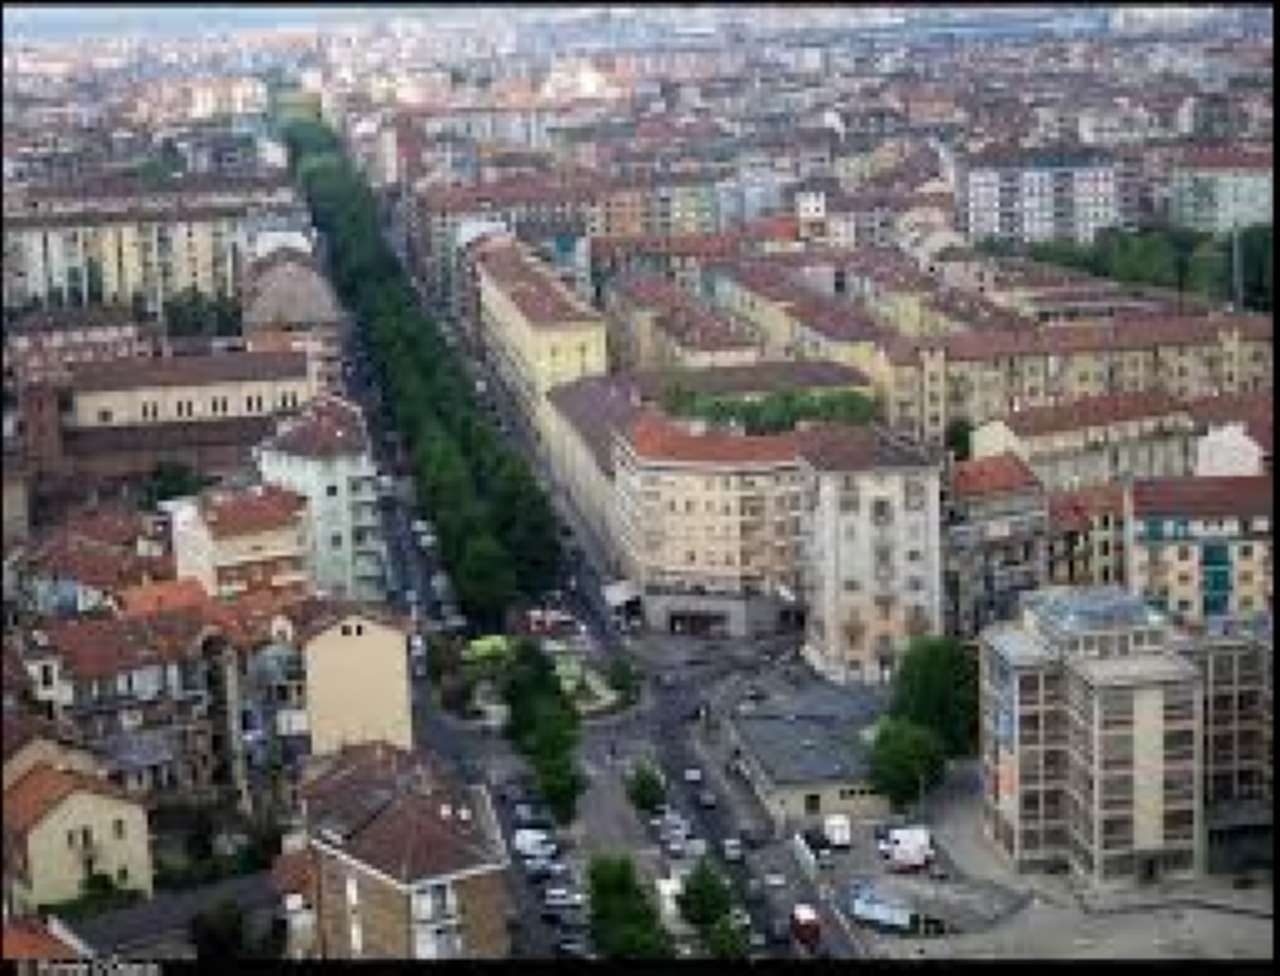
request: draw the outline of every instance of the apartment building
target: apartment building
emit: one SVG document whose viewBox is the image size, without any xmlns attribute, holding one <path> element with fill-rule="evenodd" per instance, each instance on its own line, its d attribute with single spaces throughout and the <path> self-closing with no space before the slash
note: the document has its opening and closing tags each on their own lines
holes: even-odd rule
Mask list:
<svg viewBox="0 0 1280 976">
<path fill-rule="evenodd" d="M 943 583 L 947 634 L 971 641 L 989 624 L 1013 617 L 1021 593 L 1044 586 L 1049 577 L 1049 508 L 1044 488 L 1024 461 L 1015 454 L 1010 453 L 956 463 L 947 479 L 942 536 L 944 551 Z"/>
<path fill-rule="evenodd" d="M 461 784 L 435 757 L 376 743 L 346 748 L 320 762 L 302 786 L 310 885 L 304 899 L 315 912 L 315 955 L 323 959 L 502 959 L 511 953 L 507 917 L 510 907 L 506 875 L 510 861 L 486 788 Z"/>
<path fill-rule="evenodd" d="M 1270 613 L 1273 609 L 1272 541 L 1273 479 L 1268 475 L 1144 479 L 1124 486 L 1126 575 L 1130 589 L 1184 624 L 1201 624 L 1210 617 Z"/>
<path fill-rule="evenodd" d="M 277 249 L 250 264 L 246 272 L 242 301 L 242 327 L 246 349 L 251 352 L 303 352 L 307 357 L 313 389 L 339 392 L 343 385 L 343 353 L 349 330 L 349 319 L 316 259 L 309 254 L 287 247 Z"/>
<path fill-rule="evenodd" d="M 1012 453 L 1025 460 L 1046 489 L 1053 491 L 1108 484 L 1127 478 L 1189 475 L 1194 468 L 1195 426 L 1185 405 L 1164 393 L 1137 393 L 1084 398 L 1064 405 L 1032 407 L 983 424 L 972 432 L 972 450 L 977 459 Z"/>
<path fill-rule="evenodd" d="M 1162 391 L 1181 400 L 1271 390 L 1273 383 L 1273 323 L 1268 317 L 1223 315 L 1195 318 L 1117 320 L 1103 325 L 1067 325 L 1024 331 L 998 329 L 950 335 L 937 339 L 885 342 L 876 350 L 877 361 L 864 368 L 883 389 L 888 423 L 903 432 L 931 443 L 942 443 L 948 424 L 961 419 L 975 426 L 1026 408 L 1059 404 L 1110 394 Z"/>
<path fill-rule="evenodd" d="M 705 423 L 672 421 L 651 410 L 642 413 L 615 437 L 614 476 L 617 542 L 625 572 L 643 596 L 644 609 L 650 628 L 672 633 L 744 635 L 773 632 L 794 610 L 799 596 L 799 555 L 803 491 L 798 462 L 799 433 L 753 436 L 709 429 Z"/>
<path fill-rule="evenodd" d="M 7 389 L 17 389 L 39 384 L 66 385 L 76 365 L 127 360 L 150 360 L 156 355 L 160 344 L 160 332 L 154 324 L 140 322 L 125 308 L 104 306 L 95 308 L 58 309 L 39 309 L 23 315 L 6 316 L 4 327 L 4 384 Z"/>
<path fill-rule="evenodd" d="M 575 295 L 523 246 L 507 238 L 481 242 L 476 257 L 481 322 L 479 330 L 485 356 L 491 360 L 518 408 L 522 420 L 545 451 L 550 429 L 546 394 L 553 388 L 584 376 L 603 375 L 607 372 L 605 321 L 597 312 Z"/>
<path fill-rule="evenodd" d="M 615 283 L 609 291 L 606 306 L 611 366 L 615 370 L 696 369 L 748 365 L 759 360 L 759 350 L 741 326 L 704 305 L 687 292 L 656 275 L 632 275 Z"/>
<path fill-rule="evenodd" d="M 1087 586 L 1122 584 L 1126 581 L 1124 492 L 1122 484 L 1107 484 L 1094 487 L 1052 492 L 1047 495 L 1049 522 L 1048 579 L 1053 584 Z"/>
<path fill-rule="evenodd" d="M 387 573 L 385 544 L 382 537 L 376 482 L 377 475 L 363 412 L 358 405 L 331 395 L 321 395 L 308 402 L 296 416 L 279 421 L 275 433 L 255 449 L 258 472 L 264 483 L 291 491 L 307 499 L 308 575 L 312 588 L 335 596 L 379 603 L 386 598 Z"/>
<path fill-rule="evenodd" d="M 273 485 L 255 485 L 244 488 L 212 488 L 194 499 L 180 499 L 169 503 L 176 576 L 197 579 L 211 597 L 232 597 L 256 589 L 294 589 L 308 583 L 309 554 L 307 497 Z"/>
<path fill-rule="evenodd" d="M 128 181 L 93 187 L 27 189 L 5 205 L 4 252 L 4 306 L 109 304 L 139 307 L 149 315 L 163 317 L 164 303 L 189 287 L 205 295 L 236 296 L 242 285 L 250 229 L 264 212 L 301 214 L 301 206 L 287 177 L 279 176 L 266 179 L 232 180 L 216 178 L 176 182 L 167 188 L 153 188 Z"/>
<path fill-rule="evenodd" d="M 206 474 L 230 471 L 247 460 L 251 448 L 269 432 L 274 415 L 301 407 L 314 393 L 305 356 L 293 353 L 219 353 L 78 366 L 73 369 L 68 392 L 49 387 L 30 387 L 19 400 L 26 454 L 43 492 L 77 492 L 102 479 L 126 479 L 149 475 L 158 461 L 180 461 Z"/>
<path fill-rule="evenodd" d="M 1169 219 L 1174 225 L 1214 234 L 1222 234 L 1260 223 L 1270 224 L 1272 220 L 1274 164 L 1271 152 L 1249 152 L 1226 147 L 1188 151 L 1173 167 L 1170 176 Z"/>
<path fill-rule="evenodd" d="M 102 778 L 61 769 L 44 763 L 36 765 L 3 791 L 3 806 L 6 853 L 6 901 L 19 915 L 36 912 L 42 907 L 76 899 L 82 894 L 84 882 L 93 875 L 106 875 L 116 886 L 151 896 L 153 871 L 146 808 Z"/>
<path fill-rule="evenodd" d="M 1210 871 L 1235 871 L 1254 861 L 1270 857 L 1273 816 L 1269 757 L 1267 749 L 1272 721 L 1265 663 L 1273 658 L 1273 626 L 1270 614 L 1207 618 L 1205 626 L 1182 633 L 1175 640 L 1175 648 L 1198 669 L 1204 690 L 1204 760 L 1203 781 Z"/>
<path fill-rule="evenodd" d="M 1082 880 L 1107 887 L 1203 872 L 1205 865 L 1203 686 L 1198 669 L 1173 648 L 1173 631 L 1164 616 L 1117 587 L 1050 587 L 1025 596 L 1020 621 L 988 627 L 980 641 L 980 737 L 984 830 L 1017 870 L 1034 870 L 1064 863 Z"/>
<path fill-rule="evenodd" d="M 7 789 L 37 766 L 44 765 L 86 775 L 97 776 L 104 772 L 102 761 L 90 750 L 80 747 L 50 721 L 24 708 L 7 706 L 3 711 L 3 789 Z"/>
<path fill-rule="evenodd" d="M 821 675 L 840 683 L 888 684 L 911 637 L 942 633 L 943 609 L 940 485 L 940 464 L 917 446 L 879 428 L 860 428 L 817 436 L 800 445 L 799 477 L 807 497 L 803 505 L 803 593 L 807 612 L 802 655 Z"/>
<path fill-rule="evenodd" d="M 1055 146 L 1030 149 L 993 148 L 972 155 L 957 166 L 956 225 L 972 243 L 990 238 L 1033 243 L 1057 239 L 1090 244 L 1099 230 L 1116 225 L 1121 220 L 1116 161 L 1108 152 L 1080 147 Z"/>
</svg>

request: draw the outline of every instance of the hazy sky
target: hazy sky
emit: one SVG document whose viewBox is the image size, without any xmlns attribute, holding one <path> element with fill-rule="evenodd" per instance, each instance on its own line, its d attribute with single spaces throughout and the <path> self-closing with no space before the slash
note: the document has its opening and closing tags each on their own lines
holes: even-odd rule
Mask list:
<svg viewBox="0 0 1280 976">
<path fill-rule="evenodd" d="M 468 6 L 419 4 L 413 7 L 327 6 L 213 6 L 191 5 L 157 6 L 17 6 L 7 3 L 3 7 L 3 26 L 10 39 L 17 35 L 35 40 L 68 38 L 116 33 L 190 34 L 272 26 L 299 26 L 415 14 L 453 20 L 467 16 Z"/>
</svg>

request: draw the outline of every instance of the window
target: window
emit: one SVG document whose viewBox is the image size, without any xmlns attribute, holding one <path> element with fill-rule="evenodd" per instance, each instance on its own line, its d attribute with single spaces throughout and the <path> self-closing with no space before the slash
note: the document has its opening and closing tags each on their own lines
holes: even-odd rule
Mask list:
<svg viewBox="0 0 1280 976">
<path fill-rule="evenodd" d="M 816 793 L 810 793 L 805 795 L 805 809 L 806 815 L 815 815 L 820 813 L 820 795 Z"/>
<path fill-rule="evenodd" d="M 124 839 L 125 835 L 125 824 L 123 819 L 119 818 L 114 820 L 113 827 L 113 831 L 115 839 Z"/>
<path fill-rule="evenodd" d="M 98 419 L 100 423 L 110 423 L 112 419 L 112 411 L 108 409 L 103 409 L 98 411 Z"/>
<path fill-rule="evenodd" d="M 76 833 L 74 830 L 69 830 L 67 834 L 68 848 L 75 849 Z"/>
<path fill-rule="evenodd" d="M 326 487 L 326 495 L 329 497 L 336 497 L 338 494 L 338 486 L 335 484 L 331 484 Z"/>
<path fill-rule="evenodd" d="M 122 866 L 118 870 L 116 875 L 117 881 L 120 885 L 127 884 L 129 875 L 127 867 Z"/>
<path fill-rule="evenodd" d="M 41 683 L 42 687 L 48 688 L 53 685 L 53 667 L 49 664 L 41 664 Z"/>
<path fill-rule="evenodd" d="M 341 533 L 335 533 L 330 536 L 331 548 L 341 548 L 343 541 L 343 537 Z"/>
</svg>

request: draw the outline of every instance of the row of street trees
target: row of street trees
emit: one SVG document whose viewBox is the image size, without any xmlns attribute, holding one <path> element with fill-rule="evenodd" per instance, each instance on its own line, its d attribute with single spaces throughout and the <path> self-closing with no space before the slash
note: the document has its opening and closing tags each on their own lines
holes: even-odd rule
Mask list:
<svg viewBox="0 0 1280 976">
<path fill-rule="evenodd" d="M 441 551 L 465 611 L 480 627 L 501 629 L 506 608 L 520 596 L 535 598 L 553 586 L 559 569 L 560 548 L 553 509 L 522 457 L 499 436 L 483 411 L 477 408 L 464 370 L 434 324 L 420 312 L 415 293 L 380 233 L 375 198 L 342 154 L 331 130 L 317 122 L 298 120 L 284 130 L 292 167 L 303 183 L 315 222 L 328 241 L 331 272 L 339 295 L 369 329 L 399 431 L 407 438 L 423 506 L 436 520 Z"/>
<path fill-rule="evenodd" d="M 1113 229 L 1101 231 L 1090 246 L 1061 241 L 1033 244 L 1024 248 L 1001 242 L 986 242 L 982 247 L 993 254 L 1012 253 L 1022 250 L 1033 259 L 1072 268 L 1120 281 L 1174 288 L 1220 304 L 1235 299 L 1232 235 L 1214 235 L 1173 227 L 1128 231 Z M 1264 312 L 1272 310 L 1274 257 L 1271 225 L 1256 225 L 1240 230 L 1240 253 L 1242 298 L 1245 309 Z"/>
<path fill-rule="evenodd" d="M 672 957 L 673 949 L 670 937 L 662 925 L 655 905 L 643 887 L 630 857 L 597 856 L 591 860 L 588 874 L 591 930 L 593 942 L 598 951 L 607 959 L 668 959 Z"/>
</svg>

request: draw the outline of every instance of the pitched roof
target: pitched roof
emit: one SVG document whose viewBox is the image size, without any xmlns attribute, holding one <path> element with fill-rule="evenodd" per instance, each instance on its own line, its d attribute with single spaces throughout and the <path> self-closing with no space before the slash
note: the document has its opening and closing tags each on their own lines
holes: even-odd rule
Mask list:
<svg viewBox="0 0 1280 976">
<path fill-rule="evenodd" d="M 600 321 L 599 314 L 570 291 L 556 276 L 552 269 L 532 256 L 524 246 L 508 239 L 497 239 L 478 250 L 476 261 L 533 327 L 548 326 L 564 327 L 590 325 Z"/>
<path fill-rule="evenodd" d="M 1271 516 L 1274 508 L 1272 475 L 1226 476 L 1174 477 L 1136 480 L 1132 487 L 1134 518 L 1161 516 L 1194 518 L 1213 517 L 1242 517 Z"/>
<path fill-rule="evenodd" d="M 1106 514 L 1122 517 L 1124 509 L 1122 485 L 1102 485 L 1066 491 L 1052 492 L 1047 498 L 1050 526 L 1059 531 L 1085 531 L 1089 528 L 1091 519 L 1095 516 Z"/>
<path fill-rule="evenodd" d="M 464 787 L 434 756 L 402 750 L 383 742 L 347 747 L 327 761 L 319 775 L 303 783 L 301 790 L 307 804 L 309 832 L 314 840 L 329 845 L 338 843 L 347 855 L 407 884 L 484 865 L 500 866 L 505 860 L 504 846 L 478 789 Z"/>
<path fill-rule="evenodd" d="M 337 323 L 344 320 L 345 314 L 331 285 L 312 256 L 291 247 L 285 247 L 272 252 L 249 267 L 246 274 L 248 285 L 243 301 L 245 330 L 282 324 L 317 325 Z"/>
<path fill-rule="evenodd" d="M 802 441 L 801 454 L 814 469 L 830 471 L 853 471 L 884 467 L 920 467 L 936 465 L 937 461 L 926 448 L 889 431 L 882 427 L 832 427 L 813 430 Z"/>
<path fill-rule="evenodd" d="M 634 379 L 620 374 L 608 376 L 588 376 L 551 389 L 547 395 L 549 401 L 590 450 L 598 468 L 609 477 L 613 472 L 613 446 L 616 433 L 629 425 L 641 408 Z"/>
<path fill-rule="evenodd" d="M 302 894 L 310 901 L 317 876 L 313 853 L 304 849 L 285 852 L 278 855 L 271 867 L 271 879 L 276 892 L 282 896 L 290 894 Z"/>
<path fill-rule="evenodd" d="M 7 960 L 69 960 L 81 958 L 82 952 L 59 939 L 38 918 L 15 918 L 5 923 L 0 937 L 3 958 Z"/>
<path fill-rule="evenodd" d="M 320 458 L 366 453 L 370 447 L 363 412 L 357 404 L 326 393 L 310 400 L 297 416 L 284 419 L 278 424 L 275 434 L 263 443 L 264 448 L 296 456 Z"/>
<path fill-rule="evenodd" d="M 951 490 L 956 496 L 979 496 L 1037 489 L 1041 484 L 1026 463 L 1015 454 L 1009 452 L 981 459 L 969 460 L 957 463 L 952 471 Z"/>
<path fill-rule="evenodd" d="M 654 410 L 644 410 L 620 434 L 638 456 L 658 462 L 724 464 L 782 464 L 794 462 L 798 455 L 799 431 L 767 435 L 745 435 L 710 429 L 699 433 L 695 424 L 683 424 L 670 420 Z"/>
<path fill-rule="evenodd" d="M 291 602 L 282 608 L 281 612 L 293 624 L 295 645 L 301 647 L 332 627 L 353 616 L 357 616 L 393 629 L 408 632 L 409 620 L 380 605 L 316 596 L 307 596 Z"/>
<path fill-rule="evenodd" d="M 225 352 L 207 355 L 176 356 L 142 361 L 121 360 L 72 365 L 72 386 L 77 392 L 94 392 L 153 387 L 194 386 L 226 382 L 266 381 L 293 378 L 304 379 L 308 376 L 306 354 L 289 352 Z"/>
<path fill-rule="evenodd" d="M 49 647 L 60 656 L 71 675 L 78 680 L 109 677 L 123 670 L 179 660 L 193 652 L 198 641 L 212 626 L 207 614 L 201 609 L 186 608 L 158 612 L 131 618 L 103 618 L 85 617 L 45 622 L 38 630 L 47 638 Z"/>
<path fill-rule="evenodd" d="M 125 617 L 143 616 L 163 610 L 185 609 L 202 607 L 210 602 L 210 597 L 198 580 L 188 577 L 179 579 L 166 580 L 125 588 L 117 594 L 120 604 L 120 616 Z"/>
<path fill-rule="evenodd" d="M 129 550 L 75 537 L 64 529 L 36 544 L 22 559 L 30 576 L 72 580 L 84 586 L 113 591 L 165 578 L 172 573 L 172 559 L 167 556 L 139 556 Z"/>
<path fill-rule="evenodd" d="M 1023 437 L 1041 435 L 1187 412 L 1185 406 L 1178 400 L 1162 391 L 1105 395 L 1080 399 L 1063 404 L 1031 408 L 1006 415 L 1002 420 L 1015 433 Z"/>
<path fill-rule="evenodd" d="M 294 522 L 307 505 L 305 496 L 271 485 L 254 485 L 247 488 L 234 490 L 220 488 L 204 493 L 200 499 L 200 514 L 214 537 L 221 538 L 270 531 L 285 527 Z"/>
<path fill-rule="evenodd" d="M 652 402 L 660 401 L 667 389 L 673 386 L 708 395 L 752 395 L 788 391 L 839 389 L 871 386 L 871 380 L 860 370 L 842 363 L 817 360 L 769 361 L 743 365 L 672 371 L 668 370 L 641 371 L 634 375 L 634 381 L 643 399 Z"/>
<path fill-rule="evenodd" d="M 1198 426 L 1219 427 L 1233 422 L 1243 424 L 1248 435 L 1268 454 L 1272 452 L 1274 420 L 1274 392 L 1269 391 L 1217 396 L 1188 401 L 1187 407 Z"/>
<path fill-rule="evenodd" d="M 3 798 L 4 830 L 17 837 L 23 837 L 68 797 L 78 791 L 133 802 L 125 793 L 105 779 L 55 768 L 44 762 L 33 767 L 20 779 L 5 790 Z"/>
</svg>

